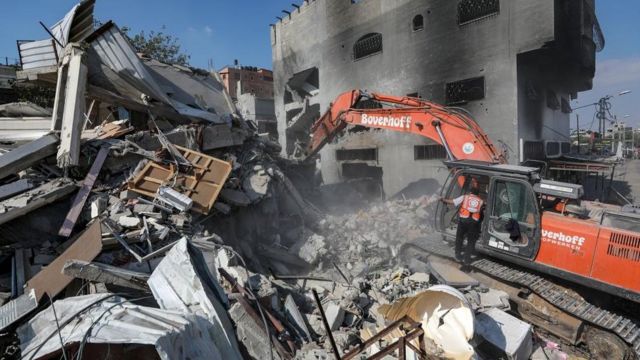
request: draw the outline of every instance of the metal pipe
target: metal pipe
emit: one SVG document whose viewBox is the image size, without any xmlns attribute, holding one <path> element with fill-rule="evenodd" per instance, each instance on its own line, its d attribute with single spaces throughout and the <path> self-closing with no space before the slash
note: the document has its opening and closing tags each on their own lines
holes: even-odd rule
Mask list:
<svg viewBox="0 0 640 360">
<path fill-rule="evenodd" d="M 40 24 L 45 30 L 52 38 L 61 48 L 64 48 L 64 45 L 59 41 L 45 24 L 41 21 L 39 21 Z"/>
<path fill-rule="evenodd" d="M 439 120 L 435 120 L 431 123 L 435 128 L 442 143 L 446 151 L 449 158 L 449 159 L 454 161 L 457 160 L 453 155 L 441 129 L 441 123 Z"/>
<path fill-rule="evenodd" d="M 327 336 L 328 337 L 336 360 L 341 360 L 341 358 L 336 344 L 334 339 L 325 314 L 322 305 L 321 301 L 316 290 L 312 288 L 312 292 L 320 313 Z"/>
</svg>

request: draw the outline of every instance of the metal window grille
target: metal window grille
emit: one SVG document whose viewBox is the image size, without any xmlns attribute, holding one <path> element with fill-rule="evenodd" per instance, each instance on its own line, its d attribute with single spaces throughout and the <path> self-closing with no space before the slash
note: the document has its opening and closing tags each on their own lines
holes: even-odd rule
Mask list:
<svg viewBox="0 0 640 360">
<path fill-rule="evenodd" d="M 447 156 L 445 148 L 442 145 L 436 144 L 434 145 L 418 145 L 414 146 L 414 160 L 426 160 L 445 159 Z"/>
<path fill-rule="evenodd" d="M 499 13 L 500 9 L 500 5 L 499 0 L 463 0 L 458 3 L 458 21 L 459 25 L 462 25 L 479 20 Z"/>
<path fill-rule="evenodd" d="M 355 160 L 366 161 L 378 161 L 378 155 L 377 148 L 369 148 L 367 149 L 340 149 L 336 151 L 336 157 L 337 161 L 351 161 Z"/>
<path fill-rule="evenodd" d="M 383 48 L 382 39 L 382 34 L 378 33 L 371 33 L 364 36 L 357 40 L 353 47 L 354 59 L 355 60 L 371 55 L 381 52 Z"/>
<path fill-rule="evenodd" d="M 446 104 L 451 105 L 465 103 L 469 101 L 479 100 L 485 98 L 485 81 L 484 77 L 479 77 L 448 83 L 446 85 Z"/>
</svg>

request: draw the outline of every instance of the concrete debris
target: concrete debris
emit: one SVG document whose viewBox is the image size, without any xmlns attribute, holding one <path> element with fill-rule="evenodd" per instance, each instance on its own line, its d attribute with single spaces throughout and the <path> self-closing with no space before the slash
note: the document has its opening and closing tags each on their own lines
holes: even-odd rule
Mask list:
<svg viewBox="0 0 640 360">
<path fill-rule="evenodd" d="M 453 265 L 439 262 L 429 262 L 428 266 L 430 269 L 431 274 L 437 278 L 439 282 L 457 288 L 479 285 L 479 282 Z"/>
<path fill-rule="evenodd" d="M 269 335 L 265 333 L 265 329 L 261 326 L 262 324 L 255 321 L 249 314 L 244 306 L 238 302 L 233 305 L 229 310 L 229 314 L 235 324 L 236 324 L 237 338 L 247 350 L 252 359 L 271 359 L 271 348 Z M 273 359 L 282 359 L 275 351 Z"/>
<path fill-rule="evenodd" d="M 511 360 L 524 360 L 529 359 L 533 351 L 532 326 L 514 317 L 499 309 L 493 308 L 477 315 L 476 320 L 477 325 L 476 332 L 480 336 L 488 343 L 485 351 L 489 352 L 489 356 L 497 358 L 505 358 Z"/>
<path fill-rule="evenodd" d="M 345 315 L 345 311 L 339 305 L 335 304 L 330 304 L 325 311 L 326 316 L 329 326 L 332 331 L 338 330 L 341 326 L 344 320 Z"/>
<path fill-rule="evenodd" d="M 53 112 L 52 124 L 53 129 L 61 131 L 59 148 L 57 154 L 57 163 L 60 168 L 65 168 L 69 166 L 76 166 L 80 164 L 80 142 L 85 119 L 85 90 L 87 86 L 87 73 L 85 45 L 77 43 L 71 43 L 65 47 L 63 56 L 59 66 L 57 86 Z"/>
<path fill-rule="evenodd" d="M 94 282 L 117 285 L 121 287 L 145 291 L 149 291 L 147 284 L 148 274 L 132 271 L 109 265 L 72 259 L 67 261 L 64 265 L 62 272 L 65 275 Z"/>
<path fill-rule="evenodd" d="M 28 168 L 48 157 L 56 153 L 59 142 L 59 137 L 54 134 L 49 134 L 42 137 L 22 145 L 0 156 L 0 180 L 11 175 L 15 175 L 19 172 Z"/>
</svg>

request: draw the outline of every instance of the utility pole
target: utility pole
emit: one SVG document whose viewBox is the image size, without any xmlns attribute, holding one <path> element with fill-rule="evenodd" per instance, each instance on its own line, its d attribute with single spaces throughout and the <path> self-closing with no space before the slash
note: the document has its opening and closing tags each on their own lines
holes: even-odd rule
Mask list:
<svg viewBox="0 0 640 360">
<path fill-rule="evenodd" d="M 577 130 L 577 152 L 579 156 L 581 151 L 580 130 L 579 115 L 580 114 L 576 114 Z"/>
</svg>

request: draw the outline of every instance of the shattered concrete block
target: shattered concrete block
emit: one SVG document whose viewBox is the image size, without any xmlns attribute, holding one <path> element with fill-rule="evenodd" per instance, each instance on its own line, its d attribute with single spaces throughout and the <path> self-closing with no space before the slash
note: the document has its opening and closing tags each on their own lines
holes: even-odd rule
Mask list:
<svg viewBox="0 0 640 360">
<path fill-rule="evenodd" d="M 290 250 L 290 252 L 296 255 L 310 264 L 316 264 L 320 259 L 322 257 L 328 253 L 327 245 L 325 237 L 321 235 L 313 233 L 307 238 L 302 240 L 295 244 Z"/>
<path fill-rule="evenodd" d="M 238 132 L 233 130 L 230 126 L 224 124 L 220 125 L 208 126 L 204 128 L 202 138 L 203 136 L 203 142 L 202 147 L 203 151 L 212 150 L 227 147 L 240 145 L 244 142 L 245 136 Z"/>
<path fill-rule="evenodd" d="M 331 303 L 325 311 L 325 315 L 330 328 L 333 331 L 338 330 L 341 326 L 344 320 L 345 315 L 345 311 L 339 305 Z"/>
<path fill-rule="evenodd" d="M 123 216 L 118 219 L 118 224 L 126 228 L 136 228 L 140 226 L 141 222 L 140 218 L 137 217 Z"/>
<path fill-rule="evenodd" d="M 258 298 L 265 298 L 270 297 L 277 294 L 277 290 L 272 284 L 270 280 L 265 276 L 261 274 L 252 274 L 247 281 L 249 286 L 253 291 Z"/>
<path fill-rule="evenodd" d="M 296 359 L 305 360 L 329 360 L 334 358 L 328 351 L 323 348 L 320 348 L 317 344 L 313 343 L 309 343 L 304 345 L 296 354 Z"/>
<path fill-rule="evenodd" d="M 181 228 L 185 226 L 185 224 L 189 222 L 189 219 L 183 214 L 174 214 L 170 215 L 169 219 L 176 227 Z"/>
<path fill-rule="evenodd" d="M 154 205 L 150 204 L 136 204 L 135 206 L 134 204 L 133 212 L 137 214 L 144 213 L 151 213 L 154 211 L 155 207 Z"/>
<path fill-rule="evenodd" d="M 93 219 L 99 216 L 106 210 L 107 205 L 107 201 L 105 198 L 101 197 L 97 197 L 96 199 L 92 201 L 91 206 L 90 204 L 91 218 Z"/>
<path fill-rule="evenodd" d="M 420 272 L 418 272 L 413 274 L 408 277 L 408 281 L 416 283 L 429 283 L 430 279 L 430 278 L 429 274 Z"/>
<path fill-rule="evenodd" d="M 532 326 L 516 318 L 501 310 L 492 308 L 476 316 L 476 333 L 486 340 L 490 344 L 489 348 L 495 351 L 496 358 L 505 356 L 510 360 L 524 360 L 529 359 L 533 351 Z"/>
<path fill-rule="evenodd" d="M 314 333 L 320 336 L 325 336 L 326 332 L 323 324 L 321 316 L 318 314 L 304 314 L 309 325 Z"/>
<path fill-rule="evenodd" d="M 125 191 L 120 192 L 119 196 L 121 200 L 137 199 L 138 198 L 138 194 L 132 191 L 128 190 L 123 190 Z"/>
</svg>

